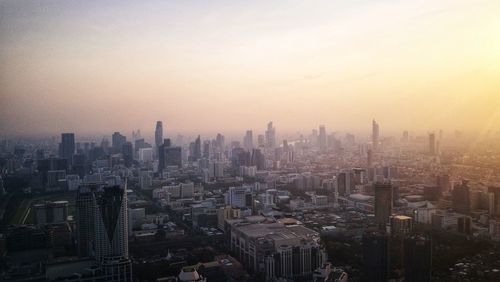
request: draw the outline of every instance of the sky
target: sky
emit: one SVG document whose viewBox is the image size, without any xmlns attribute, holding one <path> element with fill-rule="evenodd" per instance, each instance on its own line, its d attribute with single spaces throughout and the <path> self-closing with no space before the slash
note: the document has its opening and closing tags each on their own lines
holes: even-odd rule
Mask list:
<svg viewBox="0 0 500 282">
<path fill-rule="evenodd" d="M 365 0 L 325 1 L 266 0 L 262 1 L 50 1 L 5 0 L 0 3 L 0 133 L 18 135 L 75 132 L 79 134 L 126 132 L 139 128 L 143 132 L 152 133 L 156 120 L 162 120 L 167 132 L 242 132 L 248 129 L 263 132 L 268 121 L 273 121 L 279 133 L 311 130 L 324 123 L 329 131 L 370 131 L 372 117 L 381 124 L 382 134 L 406 129 L 418 131 L 462 129 L 483 132 L 500 128 L 500 1 L 460 0 L 425 1 L 369 1 Z"/>
</svg>

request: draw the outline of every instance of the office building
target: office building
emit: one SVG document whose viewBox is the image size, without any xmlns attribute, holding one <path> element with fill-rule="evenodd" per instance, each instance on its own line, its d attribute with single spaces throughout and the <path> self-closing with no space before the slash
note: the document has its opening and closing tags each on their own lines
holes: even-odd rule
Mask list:
<svg viewBox="0 0 500 282">
<path fill-rule="evenodd" d="M 343 197 L 347 196 L 351 194 L 351 189 L 354 188 L 355 184 L 353 180 L 353 174 L 349 171 L 343 171 L 338 174 L 336 179 L 337 181 L 337 189 L 338 195 Z"/>
<path fill-rule="evenodd" d="M 72 164 L 72 159 L 75 152 L 75 138 L 74 133 L 62 133 L 61 136 L 60 153 L 60 157 L 67 160 L 70 165 Z"/>
<path fill-rule="evenodd" d="M 489 213 L 491 217 L 496 218 L 500 218 L 500 187 L 490 187 L 488 188 L 489 198 Z"/>
<path fill-rule="evenodd" d="M 379 128 L 379 124 L 374 120 L 372 122 L 372 143 L 374 151 L 378 151 L 379 147 L 379 142 L 380 142 L 379 138 L 380 138 Z"/>
<path fill-rule="evenodd" d="M 327 141 L 326 130 L 324 125 L 320 125 L 319 130 L 318 143 L 320 151 L 321 152 L 323 153 L 327 151 Z"/>
<path fill-rule="evenodd" d="M 161 171 L 160 172 L 164 169 L 170 166 L 175 166 L 179 168 L 182 167 L 182 148 L 177 146 L 173 147 L 171 144 L 170 139 L 165 139 L 163 144 L 159 146 L 158 158 L 159 162 L 158 167 L 158 171 Z"/>
<path fill-rule="evenodd" d="M 112 136 L 112 143 L 113 153 L 121 153 L 122 147 L 123 145 L 126 141 L 126 137 L 118 132 L 114 132 Z"/>
<path fill-rule="evenodd" d="M 316 231 L 307 228 L 301 225 L 286 225 L 282 223 L 246 223 L 234 223 L 231 227 L 231 250 L 237 257 L 242 264 L 252 273 L 260 273 L 262 281 L 275 281 L 279 279 L 303 280 L 307 281 L 312 279 L 313 270 L 323 265 L 326 261 L 326 254 L 322 246 L 318 243 L 319 235 Z"/>
<path fill-rule="evenodd" d="M 39 225 L 58 223 L 61 223 L 66 221 L 68 214 L 68 201 L 56 201 L 54 202 L 46 202 L 38 204 L 33 205 L 33 209 L 35 217 L 36 224 Z"/>
<path fill-rule="evenodd" d="M 375 204 L 374 208 L 375 212 L 375 221 L 381 228 L 385 229 L 386 224 L 389 223 L 389 219 L 392 214 L 393 201 L 392 197 L 393 197 L 392 185 L 389 183 L 374 183 L 375 200 Z"/>
<path fill-rule="evenodd" d="M 158 121 L 156 122 L 155 135 L 155 148 L 159 148 L 159 146 L 163 144 L 163 128 L 162 121 Z"/>
<path fill-rule="evenodd" d="M 459 184 L 455 185 L 452 191 L 452 207 L 455 211 L 460 213 L 467 214 L 470 212 L 470 193 L 467 180 L 463 180 L 461 184 Z"/>
<path fill-rule="evenodd" d="M 436 155 L 436 142 L 435 133 L 433 132 L 431 133 L 429 133 L 429 150 L 429 154 L 433 156 Z"/>
<path fill-rule="evenodd" d="M 103 184 L 96 183 L 84 185 L 80 188 L 77 194 L 76 203 L 77 239 L 79 255 L 83 257 L 90 257 L 96 260 L 100 268 L 106 277 L 106 281 L 132 281 L 132 271 L 131 263 L 128 257 L 128 209 L 126 189 L 119 186 L 106 186 Z"/>
<path fill-rule="evenodd" d="M 250 151 L 252 150 L 254 146 L 253 143 L 253 134 L 252 130 L 247 130 L 245 135 L 244 138 L 243 142 L 243 146 L 245 150 Z"/>
<path fill-rule="evenodd" d="M 273 123 L 272 121 L 267 124 L 267 129 L 265 133 L 265 144 L 266 148 L 273 149 L 275 148 L 276 144 L 276 131 L 274 126 L 273 128 Z"/>
<path fill-rule="evenodd" d="M 153 161 L 153 148 L 140 148 L 138 151 L 138 157 L 140 162 L 149 162 Z"/>
<path fill-rule="evenodd" d="M 405 281 L 412 282 L 420 282 L 431 281 L 432 257 L 432 244 L 431 239 L 425 236 L 419 235 L 412 235 L 405 238 L 404 243 L 404 259 L 405 277 Z"/>
<path fill-rule="evenodd" d="M 396 236 L 404 236 L 411 233 L 413 228 L 413 219 L 410 217 L 402 215 L 395 215 L 390 217 L 390 219 L 391 235 Z"/>
<path fill-rule="evenodd" d="M 363 275 L 367 281 L 372 281 L 383 282 L 388 281 L 389 273 L 389 238 L 384 232 L 368 231 L 363 234 L 362 238 L 363 258 Z"/>
<path fill-rule="evenodd" d="M 125 166 L 128 167 L 129 167 L 132 165 L 133 161 L 133 157 L 134 153 L 133 146 L 131 142 L 126 142 L 122 144 L 122 148 L 121 150 Z"/>
</svg>

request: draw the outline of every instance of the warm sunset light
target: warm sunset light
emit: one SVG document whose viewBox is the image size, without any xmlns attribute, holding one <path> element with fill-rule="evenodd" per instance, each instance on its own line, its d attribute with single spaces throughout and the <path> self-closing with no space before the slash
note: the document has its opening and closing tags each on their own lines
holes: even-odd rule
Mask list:
<svg viewBox="0 0 500 282">
<path fill-rule="evenodd" d="M 267 120 L 275 120 L 282 130 L 291 131 L 315 126 L 320 121 L 339 130 L 367 130 L 364 124 L 374 116 L 391 123 L 385 129 L 398 130 L 408 127 L 424 131 L 435 128 L 473 130 L 499 130 L 500 84 L 500 1 L 452 1 L 313 1 L 245 1 L 116 1 L 6 1 L 1 6 L 0 43 L 1 81 L 0 128 L 4 133 L 20 134 L 22 129 L 32 132 L 54 132 L 76 129 L 86 132 L 108 132 L 110 128 L 126 130 L 148 126 L 152 120 L 165 119 L 171 131 L 182 132 L 188 128 L 214 133 L 219 125 L 234 132 L 241 127 L 256 128 Z"/>
<path fill-rule="evenodd" d="M 500 281 L 500 0 L 103 0 L 4 0 L 0 2 L 0 281 L 19 282 L 380 282 Z"/>
</svg>

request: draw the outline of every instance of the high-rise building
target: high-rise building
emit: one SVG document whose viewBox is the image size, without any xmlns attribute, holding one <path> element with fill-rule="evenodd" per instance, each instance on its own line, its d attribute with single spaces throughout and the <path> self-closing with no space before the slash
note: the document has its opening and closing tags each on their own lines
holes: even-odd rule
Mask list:
<svg viewBox="0 0 500 282">
<path fill-rule="evenodd" d="M 109 187 L 103 187 L 103 190 L 98 199 L 96 199 L 95 220 L 95 239 L 96 257 L 99 261 L 105 257 L 123 257 L 128 258 L 128 218 L 127 214 L 128 210 L 126 189 L 118 186 L 111 186 Z"/>
<path fill-rule="evenodd" d="M 131 142 L 126 142 L 122 144 L 122 149 L 121 149 L 123 157 L 125 164 L 126 167 L 130 167 L 132 165 L 133 159 L 134 150 L 133 152 L 133 146 Z"/>
<path fill-rule="evenodd" d="M 161 145 L 163 144 L 163 130 L 162 121 L 158 121 L 156 122 L 155 135 L 155 148 L 157 148 Z"/>
<path fill-rule="evenodd" d="M 264 147 L 265 145 L 265 136 L 261 134 L 259 134 L 258 137 L 258 146 L 260 147 Z"/>
<path fill-rule="evenodd" d="M 301 225 L 288 225 L 281 223 L 247 223 L 245 224 L 237 224 L 231 225 L 231 249 L 236 255 L 239 260 L 248 270 L 261 275 L 259 281 L 274 281 L 287 279 L 287 281 L 310 281 L 315 269 L 323 265 L 326 261 L 326 254 L 323 248 L 318 242 L 319 234 L 315 231 L 307 228 Z"/>
<path fill-rule="evenodd" d="M 159 146 L 158 151 L 158 160 L 159 158 L 158 170 L 160 172 L 164 169 L 169 166 L 173 166 L 182 167 L 182 148 L 178 146 L 171 146 L 170 139 L 165 139 L 163 144 Z"/>
<path fill-rule="evenodd" d="M 75 138 L 74 133 L 62 133 L 61 136 L 60 153 L 60 157 L 68 160 L 68 164 L 71 165 L 72 163 L 72 158 L 75 152 Z"/>
<path fill-rule="evenodd" d="M 470 212 L 470 193 L 467 180 L 463 180 L 461 184 L 455 185 L 452 191 L 452 208 L 456 211 L 460 213 L 467 214 Z"/>
<path fill-rule="evenodd" d="M 489 196 L 489 213 L 491 217 L 496 218 L 500 218 L 500 187 L 490 187 L 488 188 Z"/>
<path fill-rule="evenodd" d="M 368 167 L 371 167 L 373 164 L 373 151 L 369 149 L 367 152 L 367 163 Z"/>
<path fill-rule="evenodd" d="M 211 155 L 211 142 L 209 140 L 205 140 L 203 143 L 203 149 L 202 154 L 203 158 L 209 159 Z"/>
<path fill-rule="evenodd" d="M 224 150 L 225 142 L 225 136 L 219 133 L 216 136 L 215 142 L 215 146 L 218 150 L 218 152 L 222 152 L 223 148 Z"/>
<path fill-rule="evenodd" d="M 351 194 L 351 190 L 354 186 L 354 182 L 352 181 L 351 181 L 353 177 L 352 173 L 349 171 L 342 171 L 344 172 L 340 172 L 337 176 L 337 189 L 339 196 L 347 196 Z"/>
<path fill-rule="evenodd" d="M 430 155 L 436 155 L 436 142 L 435 133 L 433 132 L 428 134 L 430 135 L 428 136 L 429 140 L 429 151 Z"/>
<path fill-rule="evenodd" d="M 362 238 L 363 258 L 363 274 L 367 281 L 378 281 L 376 282 L 388 281 L 389 273 L 389 238 L 384 232 L 368 231 L 363 234 Z"/>
<path fill-rule="evenodd" d="M 390 216 L 391 235 L 396 235 L 403 236 L 411 233 L 413 228 L 413 222 L 412 218 L 407 216 L 401 215 Z"/>
<path fill-rule="evenodd" d="M 113 152 L 116 153 L 120 153 L 122 149 L 123 144 L 126 142 L 126 137 L 118 132 L 114 132 L 112 136 L 112 142 Z"/>
<path fill-rule="evenodd" d="M 381 228 L 385 229 L 386 224 L 389 223 L 389 220 L 392 213 L 393 201 L 392 197 L 393 197 L 392 185 L 389 183 L 374 183 L 375 200 L 375 204 L 374 208 L 375 212 L 375 221 Z"/>
<path fill-rule="evenodd" d="M 379 125 L 374 119 L 372 122 L 372 140 L 373 148 L 376 152 L 378 150 L 379 142 L 379 137 L 380 139 L 379 132 Z"/>
<path fill-rule="evenodd" d="M 245 136 L 244 135 L 243 145 L 244 149 L 248 151 L 252 150 L 254 146 L 253 143 L 253 134 L 252 130 L 247 130 Z"/>
<path fill-rule="evenodd" d="M 194 161 L 195 161 L 199 160 L 202 156 L 201 139 L 200 135 L 198 135 L 198 136 L 193 144 L 191 160 Z"/>
<path fill-rule="evenodd" d="M 77 193 L 76 206 L 77 234 L 79 256 L 95 258 L 106 278 L 106 281 L 132 281 L 132 274 L 131 263 L 128 257 L 128 218 L 127 214 L 128 210 L 126 187 L 114 186 L 105 186 L 102 184 L 95 183 L 82 186 Z"/>
<path fill-rule="evenodd" d="M 318 142 L 319 146 L 320 152 L 326 152 L 327 148 L 327 141 L 326 130 L 324 125 L 320 125 L 319 130 Z"/>
<path fill-rule="evenodd" d="M 265 157 L 263 153 L 262 153 L 260 149 L 254 149 L 252 150 L 251 159 L 251 165 L 256 166 L 258 170 L 264 170 L 266 167 L 265 161 Z"/>
<path fill-rule="evenodd" d="M 405 238 L 404 243 L 404 259 L 405 277 L 405 281 L 412 282 L 420 282 L 431 281 L 432 255 L 432 243 L 430 238 L 420 235 L 412 235 Z"/>
<path fill-rule="evenodd" d="M 273 123 L 271 120 L 267 125 L 267 129 L 265 133 L 265 146 L 270 149 L 274 149 L 276 145 L 276 136 L 275 127 L 273 127 Z"/>
<path fill-rule="evenodd" d="M 38 225 L 48 224 L 55 223 L 61 223 L 67 221 L 68 211 L 68 201 L 56 201 L 54 202 L 47 202 L 33 205 L 33 208 L 35 216 L 35 220 Z"/>
</svg>

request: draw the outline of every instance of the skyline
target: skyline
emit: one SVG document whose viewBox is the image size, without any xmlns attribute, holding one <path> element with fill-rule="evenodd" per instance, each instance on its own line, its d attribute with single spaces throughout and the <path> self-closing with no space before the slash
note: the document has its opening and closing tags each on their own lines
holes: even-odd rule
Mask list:
<svg viewBox="0 0 500 282">
<path fill-rule="evenodd" d="M 285 6 L 276 1 L 260 1 L 249 3 L 225 1 L 187 3 L 180 1 L 142 3 L 127 2 L 109 3 L 66 1 L 24 2 L 9 1 L 2 3 L 0 22 L 0 131 L 3 135 L 75 133 L 84 135 L 107 134 L 117 131 L 127 134 L 137 128 L 150 135 L 157 120 L 163 120 L 167 132 L 242 132 L 248 129 L 263 131 L 269 119 L 275 122 L 279 134 L 300 131 L 305 134 L 324 123 L 328 131 L 369 132 L 372 117 L 380 123 L 382 133 L 394 134 L 403 130 L 423 132 L 442 129 L 446 131 L 461 130 L 481 132 L 500 130 L 500 97 L 497 93 L 500 83 L 494 79 L 500 75 L 500 38 L 495 35 L 500 26 L 498 1 L 441 1 L 437 3 L 407 2 L 394 4 L 387 1 L 372 3 L 367 1 L 341 2 L 320 1 L 314 4 L 291 1 Z"/>
</svg>

